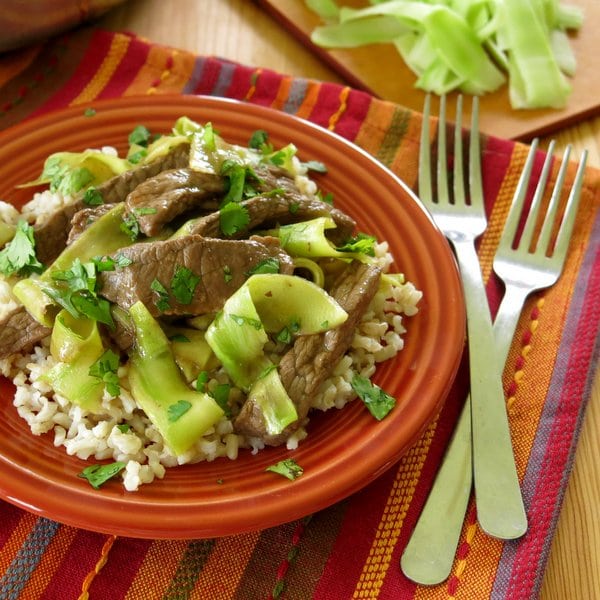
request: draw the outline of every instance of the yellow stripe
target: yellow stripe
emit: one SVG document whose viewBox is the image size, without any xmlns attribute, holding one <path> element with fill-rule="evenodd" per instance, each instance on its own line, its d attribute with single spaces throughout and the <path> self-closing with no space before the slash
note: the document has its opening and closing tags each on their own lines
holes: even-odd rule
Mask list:
<svg viewBox="0 0 600 600">
<path fill-rule="evenodd" d="M 417 444 L 411 448 L 401 461 L 381 519 L 368 556 L 357 584 L 353 595 L 354 599 L 373 599 L 377 598 L 391 563 L 393 552 L 398 540 L 402 526 L 419 480 L 423 466 L 434 436 L 437 425 L 437 418 L 428 428 Z"/>
<path fill-rule="evenodd" d="M 78 600 L 89 600 L 89 590 L 92 583 L 98 573 L 100 572 L 107 562 L 109 553 L 113 545 L 117 538 L 113 535 L 108 536 L 101 550 L 100 556 L 93 570 L 88 573 L 82 585 L 82 592 Z"/>
<path fill-rule="evenodd" d="M 344 87 L 340 93 L 339 97 L 340 105 L 338 109 L 330 118 L 328 124 L 328 130 L 333 131 L 339 120 L 345 111 L 347 107 L 347 99 L 349 95 L 350 91 L 350 87 Z"/>
<path fill-rule="evenodd" d="M 110 48 L 100 67 L 91 80 L 82 91 L 70 104 L 74 105 L 87 102 L 94 100 L 103 90 L 110 80 L 127 51 L 131 40 L 130 36 L 122 35 L 115 35 L 112 40 Z"/>
</svg>

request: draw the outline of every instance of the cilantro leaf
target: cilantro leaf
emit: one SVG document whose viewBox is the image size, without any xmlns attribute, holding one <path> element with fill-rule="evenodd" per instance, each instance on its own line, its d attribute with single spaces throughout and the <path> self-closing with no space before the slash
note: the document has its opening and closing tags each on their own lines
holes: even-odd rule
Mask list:
<svg viewBox="0 0 600 600">
<path fill-rule="evenodd" d="M 255 274 L 278 273 L 280 268 L 280 263 L 278 259 L 273 257 L 271 257 L 262 260 L 253 267 L 246 272 L 248 276 Z"/>
<path fill-rule="evenodd" d="M 86 206 L 98 206 L 104 204 L 104 200 L 102 195 L 100 191 L 91 185 L 84 193 L 83 197 L 83 201 Z"/>
<path fill-rule="evenodd" d="M 233 279 L 233 275 L 231 269 L 227 264 L 223 268 L 223 274 L 225 283 L 229 283 Z"/>
<path fill-rule="evenodd" d="M 200 277 L 196 275 L 188 268 L 184 266 L 178 266 L 176 269 L 170 284 L 173 295 L 181 304 L 189 304 L 192 302 L 195 290 L 200 281 Z"/>
<path fill-rule="evenodd" d="M 67 310 L 75 318 L 86 316 L 114 328 L 114 323 L 110 309 L 110 303 L 105 299 L 97 295 L 97 266 L 93 260 L 83 263 L 78 258 L 73 261 L 70 269 L 52 272 L 53 285 L 42 290 L 58 304 Z"/>
<path fill-rule="evenodd" d="M 243 315 L 229 314 L 230 318 L 238 325 L 242 325 L 247 324 L 254 328 L 254 329 L 259 330 L 263 327 L 262 323 L 259 319 L 255 319 L 250 317 L 242 316 Z"/>
<path fill-rule="evenodd" d="M 109 348 L 98 358 L 96 362 L 92 364 L 89 370 L 89 375 L 97 378 L 103 381 L 107 392 L 113 397 L 117 397 L 120 393 L 120 385 L 117 373 L 119 366 L 119 356 Z"/>
<path fill-rule="evenodd" d="M 84 110 L 84 116 L 87 117 L 92 117 L 96 115 L 96 109 L 93 108 L 93 107 L 89 107 Z"/>
<path fill-rule="evenodd" d="M 122 433 L 128 433 L 133 428 L 127 423 L 121 423 L 116 426 L 118 430 Z"/>
<path fill-rule="evenodd" d="M 170 308 L 169 295 L 168 291 L 158 279 L 154 279 L 150 284 L 150 288 L 157 294 L 157 298 L 155 302 L 156 307 L 162 312 L 164 312 Z"/>
<path fill-rule="evenodd" d="M 231 411 L 230 407 L 228 403 L 231 386 L 228 384 L 218 384 L 209 394 L 215 401 L 224 412 L 227 418 L 231 417 Z"/>
<path fill-rule="evenodd" d="M 371 382 L 369 379 L 358 374 L 354 374 L 351 382 L 351 386 L 364 403 L 373 416 L 378 420 L 382 420 L 395 406 L 396 400 L 379 387 Z"/>
<path fill-rule="evenodd" d="M 250 138 L 248 145 L 249 147 L 257 150 L 261 150 L 267 145 L 268 141 L 268 133 L 264 130 L 260 129 L 253 132 Z"/>
<path fill-rule="evenodd" d="M 321 173 L 326 173 L 327 169 L 326 165 L 320 161 L 314 160 L 310 160 L 302 163 L 308 170 L 310 170 Z"/>
<path fill-rule="evenodd" d="M 190 402 L 186 400 L 179 400 L 168 407 L 168 422 L 175 422 L 185 414 L 192 406 Z"/>
<path fill-rule="evenodd" d="M 201 371 L 198 375 L 196 380 L 195 387 L 197 391 L 204 392 L 209 379 L 209 375 L 207 371 Z"/>
<path fill-rule="evenodd" d="M 338 251 L 343 252 L 348 252 L 361 253 L 370 256 L 374 256 L 375 252 L 374 248 L 377 241 L 375 237 L 360 232 L 357 236 L 349 239 L 341 246 L 337 248 Z"/>
<path fill-rule="evenodd" d="M 223 234 L 230 236 L 246 228 L 250 221 L 248 210 L 243 206 L 235 202 L 230 202 L 222 207 L 219 212 L 220 228 Z"/>
<path fill-rule="evenodd" d="M 121 472 L 125 467 L 127 463 L 118 461 L 108 464 L 97 464 L 86 467 L 78 476 L 87 480 L 94 489 L 98 489 L 106 482 Z"/>
<path fill-rule="evenodd" d="M 284 343 L 291 343 L 294 335 L 300 330 L 300 324 L 299 320 L 292 319 L 289 324 L 279 331 L 276 337 L 276 341 Z"/>
<path fill-rule="evenodd" d="M 285 459 L 273 465 L 269 466 L 264 470 L 276 473 L 293 481 L 303 474 L 303 468 L 299 465 L 296 462 L 292 457 L 288 459 Z"/>
<path fill-rule="evenodd" d="M 146 147 L 148 145 L 151 135 L 150 131 L 146 127 L 142 125 L 137 125 L 128 136 L 128 140 L 129 144 L 133 145 L 137 145 Z"/>
<path fill-rule="evenodd" d="M 24 219 L 18 221 L 15 234 L 11 241 L 0 252 L 0 273 L 7 275 L 17 274 L 26 276 L 32 273 L 40 273 L 44 270 L 44 266 L 37 260 L 35 252 L 35 243 L 33 227 L 28 224 Z"/>
</svg>

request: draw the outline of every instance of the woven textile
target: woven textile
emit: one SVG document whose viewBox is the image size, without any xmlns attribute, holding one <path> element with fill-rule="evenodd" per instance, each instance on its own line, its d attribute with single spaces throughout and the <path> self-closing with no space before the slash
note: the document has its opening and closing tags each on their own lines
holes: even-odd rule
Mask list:
<svg viewBox="0 0 600 600">
<path fill-rule="evenodd" d="M 600 174 L 588 168 L 574 237 L 562 279 L 550 289 L 529 299 L 523 313 L 505 370 L 505 388 L 518 468 L 531 528 L 523 539 L 505 544 L 486 536 L 478 529 L 474 504 L 469 507 L 455 564 L 448 582 L 429 588 L 415 585 L 402 575 L 398 562 L 429 490 L 464 399 L 466 376 L 463 368 L 440 416 L 400 462 L 363 490 L 320 513 L 267 530 L 217 539 L 181 541 L 143 540 L 110 536 L 76 529 L 33 515 L 0 501 L 0 598 L 113 599 L 196 598 L 206 600 L 286 598 L 290 600 L 372 598 L 390 599 L 479 598 L 529 599 L 537 595 L 571 466 L 579 431 L 598 358 L 600 310 Z M 272 107 L 308 119 L 340 134 L 378 158 L 411 186 L 415 186 L 420 117 L 399 106 L 340 85 L 291 77 L 151 43 L 130 35 L 85 28 L 37 46 L 0 56 L 0 129 L 4 129 L 29 117 L 70 105 L 89 105 L 96 99 L 135 95 L 173 93 L 223 96 Z M 503 289 L 491 271 L 492 259 L 528 148 L 508 141 L 488 137 L 483 140 L 484 180 L 489 226 L 478 247 L 492 312 L 496 311 Z"/>
</svg>

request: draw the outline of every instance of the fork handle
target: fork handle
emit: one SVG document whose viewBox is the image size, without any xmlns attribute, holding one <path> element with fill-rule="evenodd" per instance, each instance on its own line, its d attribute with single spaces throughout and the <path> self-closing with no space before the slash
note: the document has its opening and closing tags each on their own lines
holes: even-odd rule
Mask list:
<svg viewBox="0 0 600 600">
<path fill-rule="evenodd" d="M 455 248 L 464 288 L 467 318 L 470 371 L 473 456 L 473 475 L 479 525 L 488 535 L 503 539 L 515 539 L 524 534 L 528 526 L 516 468 L 504 398 L 502 379 L 503 361 L 499 360 L 496 350 L 489 305 L 482 280 L 479 261 L 472 240 L 459 238 L 451 240 Z"/>
</svg>

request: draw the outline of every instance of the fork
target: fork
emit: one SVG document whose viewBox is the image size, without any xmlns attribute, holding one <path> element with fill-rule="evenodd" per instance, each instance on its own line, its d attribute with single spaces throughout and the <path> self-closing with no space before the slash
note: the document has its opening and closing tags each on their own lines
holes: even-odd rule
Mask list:
<svg viewBox="0 0 600 600">
<path fill-rule="evenodd" d="M 549 287 L 557 281 L 562 271 L 577 212 L 588 151 L 583 152 L 562 217 L 554 246 L 550 237 L 556 222 L 561 193 L 564 187 L 571 146 L 566 148 L 549 203 L 545 212 L 536 244 L 533 246 L 535 227 L 540 218 L 542 200 L 547 183 L 555 142 L 550 143 L 522 234 L 517 243 L 515 239 L 518 227 L 524 213 L 524 204 L 538 144 L 537 139 L 532 142 L 525 166 L 520 178 L 493 264 L 494 270 L 505 282 L 505 292 L 495 320 L 493 329 L 498 360 L 503 364 L 506 360 L 522 308 L 526 299 L 532 292 Z M 401 559 L 402 568 L 406 576 L 419 583 L 430 585 L 441 583 L 450 573 L 471 490 L 471 481 L 470 401 L 468 397 L 452 439 L 418 522 Z"/>
<path fill-rule="evenodd" d="M 431 190 L 431 177 L 429 131 L 430 95 L 427 94 L 423 111 L 423 123 L 419 159 L 419 196 L 455 250 L 463 285 L 466 306 L 470 371 L 472 456 L 474 485 L 478 509 L 478 520 L 483 530 L 490 535 L 504 539 L 515 539 L 527 530 L 527 522 L 513 452 L 502 384 L 502 366 L 496 355 L 491 316 L 474 241 L 485 231 L 487 224 L 483 198 L 480 156 L 480 137 L 478 131 L 478 97 L 473 98 L 471 128 L 469 139 L 469 192 L 467 201 L 464 182 L 462 138 L 462 95 L 457 101 L 454 136 L 453 198 L 450 202 L 446 148 L 446 98 L 441 97 L 438 121 L 437 170 L 437 196 L 435 200 Z"/>
</svg>

